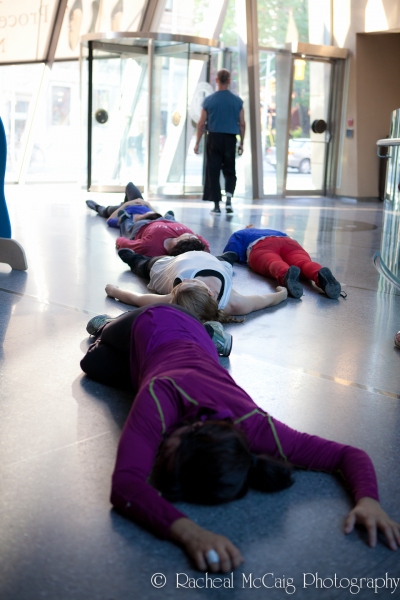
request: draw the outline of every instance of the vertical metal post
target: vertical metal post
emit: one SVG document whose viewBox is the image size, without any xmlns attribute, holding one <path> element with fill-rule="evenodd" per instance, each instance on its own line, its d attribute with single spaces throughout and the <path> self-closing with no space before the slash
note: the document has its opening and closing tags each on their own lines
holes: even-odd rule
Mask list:
<svg viewBox="0 0 400 600">
<path fill-rule="evenodd" d="M 292 54 L 289 50 L 278 52 L 276 56 L 277 73 L 276 80 L 276 158 L 277 164 L 276 173 L 277 195 L 284 196 L 286 191 L 286 179 L 288 156 L 288 145 L 291 116 L 291 100 L 293 80 L 293 63 Z"/>
<path fill-rule="evenodd" d="M 259 198 L 263 197 L 263 162 L 261 140 L 260 90 L 260 76 L 259 59 L 257 5 L 257 0 L 246 0 L 247 51 L 247 63 L 249 94 L 249 100 L 250 110 L 247 116 L 247 121 L 250 126 L 251 164 L 251 168 L 253 187 L 253 198 Z"/>
<path fill-rule="evenodd" d="M 245 195 L 252 198 L 259 198 L 263 196 L 263 170 L 262 165 L 260 103 L 259 70 L 258 32 L 257 15 L 257 0 L 236 0 L 238 42 L 239 54 L 240 94 L 244 102 L 245 116 L 247 127 L 243 157 L 245 161 Z"/>
<path fill-rule="evenodd" d="M 150 158 L 152 154 L 152 137 L 153 105 L 153 80 L 154 58 L 154 40 L 149 38 L 148 45 L 148 111 L 147 134 L 147 143 L 146 166 L 146 176 L 144 188 L 144 193 L 145 197 L 148 197 L 150 191 L 151 175 L 151 160 Z M 158 114 L 157 116 L 158 120 L 160 117 Z"/>
<path fill-rule="evenodd" d="M 93 49 L 92 42 L 89 42 L 88 61 L 88 104 L 87 141 L 88 156 L 87 157 L 87 190 L 89 191 L 91 186 L 92 154 L 92 126 L 93 98 Z"/>
</svg>

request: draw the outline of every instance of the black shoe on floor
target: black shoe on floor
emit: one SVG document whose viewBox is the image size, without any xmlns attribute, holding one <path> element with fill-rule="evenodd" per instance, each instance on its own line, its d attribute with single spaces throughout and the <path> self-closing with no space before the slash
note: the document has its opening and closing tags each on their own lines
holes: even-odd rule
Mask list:
<svg viewBox="0 0 400 600">
<path fill-rule="evenodd" d="M 226 214 L 233 214 L 234 212 L 234 211 L 231 205 L 227 205 L 226 208 Z"/>
<path fill-rule="evenodd" d="M 299 281 L 300 271 L 299 267 L 291 265 L 285 275 L 283 283 L 283 287 L 286 287 L 290 296 L 297 299 L 301 298 L 303 294 L 303 288 Z"/>
<path fill-rule="evenodd" d="M 329 298 L 334 299 L 338 299 L 340 295 L 341 291 L 341 286 L 339 282 L 335 278 L 329 268 L 324 267 L 319 270 L 318 275 L 318 285 L 325 293 Z"/>
<path fill-rule="evenodd" d="M 220 216 L 221 215 L 221 211 L 219 207 L 220 206 L 215 206 L 210 212 L 212 213 L 210 214 L 218 215 Z"/>
<path fill-rule="evenodd" d="M 137 257 L 136 253 L 132 250 L 127 248 L 123 248 L 119 250 L 118 251 L 118 255 L 121 259 L 121 260 L 127 264 L 131 267 L 135 262 L 135 258 Z"/>
<path fill-rule="evenodd" d="M 232 265 L 239 260 L 239 257 L 237 253 L 233 251 L 227 251 L 221 255 L 217 257 L 217 258 L 227 262 L 231 264 Z"/>
<path fill-rule="evenodd" d="M 87 200 L 86 203 L 87 206 L 91 209 L 97 212 L 98 212 L 97 208 L 101 206 L 94 201 L 92 200 Z"/>
</svg>

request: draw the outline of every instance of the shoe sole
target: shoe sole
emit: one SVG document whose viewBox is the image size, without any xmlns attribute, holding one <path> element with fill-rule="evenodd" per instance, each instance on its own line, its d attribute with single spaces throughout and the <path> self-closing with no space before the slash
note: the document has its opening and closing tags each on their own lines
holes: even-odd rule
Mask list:
<svg viewBox="0 0 400 600">
<path fill-rule="evenodd" d="M 104 317 L 105 317 L 109 320 L 111 320 L 111 318 L 107 315 L 99 315 L 95 317 L 94 317 L 88 322 L 86 326 L 86 330 L 89 335 L 95 335 L 101 326 L 103 326 L 107 322 L 101 323 L 101 325 L 95 326 L 92 323 L 93 320 L 97 318 L 98 319 Z"/>
<path fill-rule="evenodd" d="M 228 344 L 224 347 L 224 351 L 223 355 L 224 357 L 228 357 L 230 355 L 232 348 L 233 342 L 233 338 L 231 334 L 230 337 Z"/>
<path fill-rule="evenodd" d="M 335 278 L 331 272 L 329 268 L 322 268 L 318 274 L 319 283 L 323 285 L 322 289 L 327 296 L 331 299 L 338 299 L 340 295 L 341 291 L 341 286 L 339 282 Z"/>
<path fill-rule="evenodd" d="M 284 283 L 284 287 L 286 287 L 290 296 L 296 299 L 300 299 L 303 295 L 303 288 L 298 279 L 300 275 L 300 269 L 294 266 L 290 266 L 288 273 L 287 281 Z"/>
<path fill-rule="evenodd" d="M 129 266 L 131 266 L 132 260 L 135 255 L 131 250 L 132 254 L 133 255 L 129 254 L 126 258 L 123 258 L 120 253 L 122 251 L 118 251 L 118 255 L 123 262 Z M 123 254 L 125 254 L 124 252 Z"/>
</svg>

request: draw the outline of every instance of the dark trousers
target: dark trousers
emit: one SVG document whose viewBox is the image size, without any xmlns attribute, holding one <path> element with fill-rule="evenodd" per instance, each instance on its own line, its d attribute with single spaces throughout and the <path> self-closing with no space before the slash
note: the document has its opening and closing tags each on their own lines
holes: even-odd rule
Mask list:
<svg viewBox="0 0 400 600">
<path fill-rule="evenodd" d="M 133 386 L 130 374 L 130 346 L 132 325 L 136 319 L 147 307 L 141 307 L 124 313 L 112 321 L 108 323 L 99 330 L 97 339 L 94 343 L 90 345 L 85 356 L 83 358 L 80 363 L 81 368 L 90 378 L 106 385 L 122 389 L 133 390 Z M 194 319 L 198 321 L 190 312 L 183 308 L 175 305 L 174 308 L 189 315 Z M 212 328 L 209 332 L 210 337 L 212 337 Z"/>
<path fill-rule="evenodd" d="M 126 187 L 125 192 L 125 197 L 124 202 L 129 201 L 127 200 L 143 199 L 142 195 L 136 186 L 131 182 L 129 182 Z M 120 205 L 114 205 L 116 206 L 99 207 L 103 210 L 98 210 L 101 217 L 109 218 L 112 213 L 119 208 Z"/>
<path fill-rule="evenodd" d="M 225 191 L 233 195 L 235 189 L 236 183 L 235 159 L 236 155 L 236 138 L 235 134 L 215 133 L 210 132 L 207 134 L 206 153 L 206 174 L 203 198 L 205 200 L 211 200 L 218 204 L 221 200 L 220 171 L 222 170 L 225 180 Z"/>
</svg>

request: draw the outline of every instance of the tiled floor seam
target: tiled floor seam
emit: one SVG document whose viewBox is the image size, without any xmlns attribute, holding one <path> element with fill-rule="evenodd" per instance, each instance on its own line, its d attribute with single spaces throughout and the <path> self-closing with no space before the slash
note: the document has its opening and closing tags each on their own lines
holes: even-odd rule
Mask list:
<svg viewBox="0 0 400 600">
<path fill-rule="evenodd" d="M 28 457 L 23 459 L 8 463 L 4 463 L 2 466 L 6 467 L 6 468 L 43 457 L 56 452 L 84 443 L 91 441 L 103 436 L 111 434 L 111 430 L 108 430 L 81 440 L 78 440 L 69 444 L 52 449 L 45 452 Z"/>
</svg>

